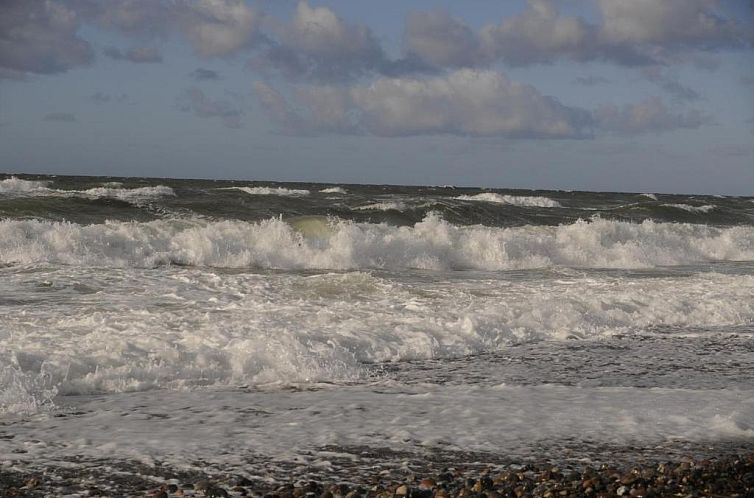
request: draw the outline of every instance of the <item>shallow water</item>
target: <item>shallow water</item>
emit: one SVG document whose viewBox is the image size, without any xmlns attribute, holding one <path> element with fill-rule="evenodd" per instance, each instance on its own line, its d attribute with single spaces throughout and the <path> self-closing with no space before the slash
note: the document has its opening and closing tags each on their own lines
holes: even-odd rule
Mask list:
<svg viewBox="0 0 754 498">
<path fill-rule="evenodd" d="M 546 459 L 561 464 L 719 454 L 754 449 L 754 202 L 744 198 L 555 192 L 484 191 L 467 189 L 168 180 L 11 177 L 0 183 L 0 459 L 20 468 L 86 465 L 104 460 L 126 460 L 181 469 L 214 468 L 218 472 L 249 473 L 249 462 L 316 472 L 375 472 L 400 460 L 410 467 L 429 461 L 503 464 Z"/>
</svg>

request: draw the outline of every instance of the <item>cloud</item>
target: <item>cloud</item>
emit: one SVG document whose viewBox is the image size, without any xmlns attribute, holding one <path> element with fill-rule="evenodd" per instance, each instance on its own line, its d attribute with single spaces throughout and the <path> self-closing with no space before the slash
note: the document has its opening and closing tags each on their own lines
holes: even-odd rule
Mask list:
<svg viewBox="0 0 754 498">
<path fill-rule="evenodd" d="M 89 21 L 108 31 L 116 31 L 128 35 L 143 37 L 166 36 L 171 29 L 178 3 L 161 0 L 63 0 L 67 5 Z"/>
<path fill-rule="evenodd" d="M 202 81 L 219 80 L 220 78 L 219 73 L 213 70 L 202 68 L 197 68 L 188 75 L 188 76 L 197 81 Z"/>
<path fill-rule="evenodd" d="M 747 34 L 745 28 L 731 20 L 721 17 L 717 8 L 720 2 L 716 0 L 633 0 L 629 2 L 622 0 L 597 0 L 603 20 L 601 37 L 610 43 L 617 44 L 644 44 L 667 48 L 697 48 L 705 50 L 720 48 L 740 47 L 747 42 L 751 42 L 751 33 Z"/>
<path fill-rule="evenodd" d="M 306 1 L 299 1 L 293 20 L 280 28 L 277 38 L 261 55 L 253 60 L 251 64 L 253 68 L 276 72 L 287 78 L 295 80 L 309 80 L 321 82 L 347 81 L 371 71 L 379 71 L 381 66 L 388 63 L 382 48 L 370 29 L 362 25 L 349 24 L 340 18 L 328 7 L 310 7 Z"/>
<path fill-rule="evenodd" d="M 206 96 L 200 89 L 194 88 L 190 88 L 183 93 L 178 99 L 178 106 L 181 111 L 191 113 L 198 117 L 205 118 L 220 118 L 224 126 L 231 128 L 241 128 L 243 125 L 241 119 L 243 114 L 242 110 L 236 107 L 230 102 L 226 100 L 214 100 Z"/>
<path fill-rule="evenodd" d="M 588 136 L 592 118 L 588 111 L 563 105 L 554 98 L 543 95 L 531 86 L 511 81 L 499 72 L 462 69 L 443 76 L 422 79 L 406 78 L 381 78 L 369 85 L 346 88 L 333 86 L 320 86 L 298 89 L 293 106 L 278 92 L 266 84 L 258 83 L 255 89 L 259 101 L 268 116 L 279 123 L 286 132 L 307 134 L 319 132 L 364 133 L 379 136 L 405 136 L 444 134 L 477 137 L 542 138 L 581 138 Z"/>
<path fill-rule="evenodd" d="M 602 105 L 594 112 L 594 116 L 597 128 L 602 130 L 619 134 L 632 135 L 650 132 L 661 132 L 682 129 L 694 129 L 712 123 L 712 118 L 696 110 L 681 112 L 675 112 L 668 108 L 659 97 L 651 97 L 641 102 L 634 104 L 628 104 L 621 107 L 611 104 Z"/>
<path fill-rule="evenodd" d="M 593 59 L 598 55 L 597 28 L 580 18 L 561 16 L 551 0 L 529 0 L 527 9 L 520 15 L 506 18 L 498 25 L 489 25 L 482 28 L 480 34 L 483 50 L 489 53 L 491 58 L 501 60 L 515 66 L 537 63 L 546 63 L 562 57 L 577 60 L 586 60 Z"/>
<path fill-rule="evenodd" d="M 115 60 L 124 60 L 136 63 L 159 63 L 163 60 L 159 49 L 152 47 L 132 47 L 124 53 L 114 47 L 108 47 L 103 50 L 104 55 Z"/>
<path fill-rule="evenodd" d="M 476 35 L 462 20 L 450 16 L 447 12 L 439 10 L 427 12 L 413 12 L 408 16 L 404 35 L 404 49 L 409 58 L 415 58 L 439 67 L 472 67 L 488 62 L 488 58 L 482 52 L 480 40 Z"/>
<path fill-rule="evenodd" d="M 204 57 L 227 56 L 253 45 L 260 28 L 260 15 L 243 0 L 63 0 L 88 20 L 107 30 L 117 31 L 129 36 L 142 37 L 165 37 L 175 32 L 182 33 L 189 41 L 196 53 Z"/>
<path fill-rule="evenodd" d="M 49 74 L 64 72 L 75 67 L 89 64 L 95 58 L 90 44 L 78 36 L 79 20 L 76 13 L 62 4 L 54 2 L 38 0 L 3 0 L 0 4 L 0 77 L 15 79 L 22 79 L 26 73 Z"/>
<path fill-rule="evenodd" d="M 754 157 L 754 145 L 746 144 L 716 144 L 709 150 L 717 155 L 724 155 L 732 157 Z"/>
<path fill-rule="evenodd" d="M 63 113 L 58 112 L 54 113 L 49 113 L 44 116 L 43 120 L 47 121 L 62 122 L 68 123 L 75 122 L 76 118 L 74 114 L 68 113 Z"/>
<path fill-rule="evenodd" d="M 526 9 L 519 14 L 503 18 L 499 24 L 487 24 L 475 33 L 462 21 L 439 11 L 413 13 L 408 17 L 404 39 L 404 50 L 407 55 L 437 67 L 478 67 L 500 62 L 513 66 L 569 60 L 582 62 L 600 60 L 630 66 L 674 63 L 689 60 L 713 68 L 715 61 L 700 56 L 715 50 L 751 48 L 754 39 L 752 27 L 723 17 L 718 6 L 719 0 L 596 0 L 600 23 L 589 22 L 580 17 L 561 15 L 553 0 L 528 0 Z"/>
<path fill-rule="evenodd" d="M 609 79 L 603 77 L 592 75 L 584 77 L 578 77 L 573 81 L 576 83 L 585 86 L 594 86 L 606 84 L 610 83 Z"/>
<path fill-rule="evenodd" d="M 109 94 L 102 92 L 97 92 L 89 97 L 95 104 L 100 105 L 106 104 L 111 102 L 116 103 L 126 103 L 130 101 L 130 97 L 124 93 L 117 95 L 113 94 Z"/>
<path fill-rule="evenodd" d="M 642 69 L 642 74 L 647 80 L 656 84 L 663 90 L 670 95 L 677 101 L 683 101 L 687 102 L 699 100 L 703 97 L 693 89 L 678 82 L 676 78 L 668 73 L 662 66 L 650 66 Z"/>
<path fill-rule="evenodd" d="M 256 10 L 249 6 L 242 0 L 196 0 L 189 2 L 181 2 L 177 8 L 180 27 L 191 43 L 196 53 L 204 57 L 223 56 L 228 56 L 252 45 L 259 30 L 260 24 L 260 17 Z"/>
</svg>

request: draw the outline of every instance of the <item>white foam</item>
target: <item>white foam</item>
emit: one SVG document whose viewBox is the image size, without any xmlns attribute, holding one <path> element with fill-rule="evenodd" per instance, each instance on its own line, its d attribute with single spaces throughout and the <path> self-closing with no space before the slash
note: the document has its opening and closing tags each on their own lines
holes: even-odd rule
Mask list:
<svg viewBox="0 0 754 498">
<path fill-rule="evenodd" d="M 658 200 L 656 194 L 650 193 L 641 193 L 640 196 L 648 198 L 652 200 Z"/>
<path fill-rule="evenodd" d="M 347 190 L 341 187 L 329 187 L 331 188 L 327 188 L 320 190 L 320 193 L 342 194 L 347 194 Z"/>
<path fill-rule="evenodd" d="M 276 219 L 253 223 L 240 221 L 160 220 L 145 223 L 123 222 L 89 225 L 32 220 L 0 220 L 0 264 L 60 263 L 74 265 L 152 267 L 172 262 L 199 266 L 292 269 L 362 269 L 373 268 L 396 269 L 410 268 L 440 270 L 455 269 L 500 270 L 562 266 L 612 268 L 635 268 L 690 264 L 709 261 L 754 261 L 754 227 L 717 228 L 704 225 L 653 222 L 648 220 L 639 224 L 600 219 L 558 226 L 529 226 L 505 228 L 478 226 L 454 226 L 433 214 L 410 228 L 331 220 L 330 237 L 309 241 L 286 222 Z"/>
<path fill-rule="evenodd" d="M 161 389 L 181 390 L 201 386 L 228 386 L 327 381 L 338 382 L 363 381 L 368 373 L 364 365 L 371 362 L 451 357 L 502 350 L 512 343 L 536 340 L 562 340 L 572 337 L 596 339 L 657 329 L 681 330 L 745 326 L 754 322 L 754 276 L 712 274 L 627 280 L 619 275 L 582 276 L 577 272 L 559 279 L 510 280 L 505 275 L 463 279 L 395 280 L 363 272 L 315 274 L 281 273 L 237 273 L 194 268 L 140 269 L 103 269 L 79 267 L 14 272 L 6 268 L 0 281 L 0 296 L 13 295 L 19 303 L 2 303 L 5 313 L 0 331 L 0 372 L 5 372 L 6 410 L 29 410 L 54 389 L 62 394 L 113 393 Z"/>
<path fill-rule="evenodd" d="M 552 199 L 546 197 L 532 196 L 517 196 L 505 195 L 489 192 L 486 192 L 473 195 L 463 195 L 456 197 L 456 199 L 463 200 L 478 201 L 512 205 L 524 207 L 539 207 L 552 208 L 561 207 L 560 203 Z"/>
<path fill-rule="evenodd" d="M 28 181 L 12 177 L 12 178 L 0 181 L 0 195 L 5 194 L 19 197 L 34 196 L 77 197 L 82 197 L 95 199 L 100 198 L 112 198 L 127 201 L 142 201 L 167 196 L 176 196 L 174 189 L 162 185 L 133 188 L 121 188 L 119 182 L 107 182 L 101 187 L 97 187 L 85 190 L 69 190 L 48 188 L 50 182 L 44 181 Z"/>
<path fill-rule="evenodd" d="M 713 210 L 718 206 L 714 205 L 710 205 L 694 206 L 686 204 L 661 204 L 665 207 L 670 207 L 680 209 L 688 212 L 695 213 L 708 213 Z"/>
<path fill-rule="evenodd" d="M 387 448 L 419 455 L 425 451 L 479 451 L 522 461 L 532 457 L 542 458 L 542 448 L 555 454 L 567 447 L 581 456 L 594 457 L 590 450 L 603 451 L 613 445 L 652 447 L 679 440 L 684 442 L 751 441 L 754 437 L 754 391 L 608 388 L 582 388 L 566 386 L 504 386 L 486 387 L 421 385 L 417 386 L 371 386 L 310 391 L 166 393 L 134 394 L 115 397 L 73 400 L 78 416 L 42 419 L 12 427 L 15 438 L 2 442 L 0 458 L 41 468 L 75 454 L 76 460 L 126 458 L 184 468 L 195 460 L 202 470 L 221 467 L 228 474 L 243 474 L 249 470 L 249 461 L 293 461 L 303 465 L 326 465 L 333 452 L 324 448 Z M 362 463 L 375 465 L 373 458 Z"/>
<path fill-rule="evenodd" d="M 375 210 L 384 211 L 393 210 L 402 211 L 406 209 L 406 203 L 399 201 L 387 201 L 385 202 L 372 203 L 360 206 L 355 207 L 354 209 L 359 210 Z"/>
<path fill-rule="evenodd" d="M 310 190 L 300 189 L 289 189 L 281 187 L 225 187 L 218 190 L 236 190 L 244 192 L 251 195 L 265 195 L 286 196 L 290 196 L 294 197 L 299 196 L 305 196 L 310 194 Z"/>
<path fill-rule="evenodd" d="M 43 195 L 51 190 L 46 187 L 51 182 L 47 181 L 32 181 L 20 179 L 16 177 L 12 177 L 0 181 L 0 195 L 15 195 L 19 196 L 24 195 Z"/>
</svg>

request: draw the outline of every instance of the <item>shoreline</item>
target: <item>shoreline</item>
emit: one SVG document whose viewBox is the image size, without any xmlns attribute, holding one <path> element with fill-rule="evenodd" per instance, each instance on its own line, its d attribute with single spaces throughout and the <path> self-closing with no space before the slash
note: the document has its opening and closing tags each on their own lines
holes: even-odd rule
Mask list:
<svg viewBox="0 0 754 498">
<path fill-rule="evenodd" d="M 475 462 L 467 458 L 455 464 L 453 454 L 437 460 L 383 450 L 362 448 L 366 455 L 380 461 L 366 472 L 362 467 L 309 469 L 300 463 L 272 462 L 268 459 L 250 461 L 241 472 L 226 472 L 209 464 L 202 470 L 195 461 L 191 470 L 165 466 L 157 462 L 152 465 L 126 460 L 70 460 L 40 469 L 24 468 L 23 462 L 3 462 L 0 466 L 0 496 L 10 498 L 111 496 L 116 497 L 160 497 L 184 496 L 209 497 L 242 496 L 277 498 L 430 498 L 473 497 L 477 498 L 524 497 L 662 497 L 666 496 L 711 497 L 754 497 L 754 450 L 750 447 L 746 452 L 701 458 L 682 457 L 669 460 L 650 456 L 645 462 L 634 455 L 634 462 L 607 462 L 599 465 L 575 464 L 556 465 L 544 458 L 537 462 Z"/>
</svg>

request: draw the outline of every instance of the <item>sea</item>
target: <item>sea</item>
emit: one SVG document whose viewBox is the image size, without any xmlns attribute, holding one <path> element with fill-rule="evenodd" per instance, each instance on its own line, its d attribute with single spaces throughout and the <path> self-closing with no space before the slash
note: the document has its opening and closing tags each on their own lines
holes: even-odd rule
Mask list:
<svg viewBox="0 0 754 498">
<path fill-rule="evenodd" d="M 427 466 L 477 468 L 544 462 L 563 467 L 715 457 L 754 449 L 754 197 L 526 190 L 437 186 L 367 185 L 24 175 L 0 175 L 0 461 L 5 468 L 41 471 L 99 467 L 117 473 L 153 475 L 195 471 L 273 481 L 296 475 L 354 480 L 364 476 L 422 472 Z"/>
</svg>

